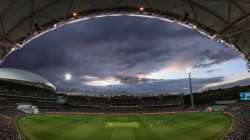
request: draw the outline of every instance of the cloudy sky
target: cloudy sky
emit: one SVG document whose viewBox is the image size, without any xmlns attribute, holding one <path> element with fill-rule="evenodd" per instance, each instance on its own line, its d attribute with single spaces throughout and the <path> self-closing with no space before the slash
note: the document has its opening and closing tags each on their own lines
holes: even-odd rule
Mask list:
<svg viewBox="0 0 250 140">
<path fill-rule="evenodd" d="M 177 24 L 156 19 L 152 19 L 141 17 L 120 16 L 118 17 L 112 17 L 96 18 L 67 25 L 52 31 L 32 41 L 23 48 L 16 51 L 9 56 L 0 67 L 7 67 L 27 70 L 40 75 L 52 82 L 59 90 L 73 91 L 96 92 L 119 93 L 123 92 L 144 94 L 150 92 L 157 94 L 168 92 L 188 92 L 188 70 L 192 70 L 192 78 L 194 90 L 201 90 L 208 87 L 246 79 L 250 77 L 247 71 L 246 62 L 241 58 L 237 52 L 230 48 L 211 40 L 197 32 Z"/>
</svg>

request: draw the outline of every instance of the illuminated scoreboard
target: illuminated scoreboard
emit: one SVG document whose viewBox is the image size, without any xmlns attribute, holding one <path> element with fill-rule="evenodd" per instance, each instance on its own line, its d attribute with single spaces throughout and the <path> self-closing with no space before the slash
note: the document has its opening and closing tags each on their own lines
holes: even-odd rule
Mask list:
<svg viewBox="0 0 250 140">
<path fill-rule="evenodd" d="M 242 92 L 244 93 L 240 93 L 240 100 L 245 101 L 250 101 L 250 92 Z"/>
</svg>

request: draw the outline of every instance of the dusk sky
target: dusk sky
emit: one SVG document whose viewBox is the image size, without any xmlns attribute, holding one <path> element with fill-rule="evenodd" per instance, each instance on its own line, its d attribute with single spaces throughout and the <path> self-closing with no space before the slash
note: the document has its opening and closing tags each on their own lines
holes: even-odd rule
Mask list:
<svg viewBox="0 0 250 140">
<path fill-rule="evenodd" d="M 188 69 L 192 71 L 192 78 L 194 90 L 199 91 L 208 87 L 233 82 L 250 78 L 250 74 L 247 71 L 246 63 L 235 50 L 222 44 L 213 41 L 197 32 L 178 24 L 157 19 L 153 19 L 142 17 L 121 16 L 117 17 L 107 17 L 90 19 L 66 25 L 50 32 L 33 40 L 22 49 L 17 50 L 5 59 L 1 67 L 15 68 L 29 71 L 38 74 L 52 82 L 56 86 L 59 91 L 63 91 L 104 92 L 108 94 L 125 92 L 143 94 L 150 92 L 157 94 L 169 92 L 188 92 Z"/>
</svg>

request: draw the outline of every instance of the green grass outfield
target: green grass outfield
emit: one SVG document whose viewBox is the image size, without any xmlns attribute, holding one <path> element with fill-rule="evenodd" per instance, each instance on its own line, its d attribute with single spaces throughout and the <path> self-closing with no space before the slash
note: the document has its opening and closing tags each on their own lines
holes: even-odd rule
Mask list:
<svg viewBox="0 0 250 140">
<path fill-rule="evenodd" d="M 21 135 L 28 140 L 222 140 L 231 127 L 233 120 L 231 116 L 217 113 L 176 113 L 178 114 L 146 115 L 97 115 L 34 115 L 18 118 L 16 123 Z"/>
</svg>

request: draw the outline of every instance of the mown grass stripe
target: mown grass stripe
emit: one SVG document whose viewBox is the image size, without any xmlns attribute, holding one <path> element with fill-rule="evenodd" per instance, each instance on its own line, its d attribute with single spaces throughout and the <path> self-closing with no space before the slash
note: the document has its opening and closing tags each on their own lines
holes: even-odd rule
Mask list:
<svg viewBox="0 0 250 140">
<path fill-rule="evenodd" d="M 206 113 L 176 113 L 178 114 L 164 115 L 147 115 L 125 116 L 126 115 L 119 116 L 101 115 L 103 116 L 87 115 L 82 116 L 80 115 L 52 115 L 30 116 L 24 117 L 17 120 L 17 126 L 21 132 L 23 134 L 32 140 L 79 140 L 166 140 L 170 139 L 179 140 L 221 140 L 225 135 L 228 131 L 232 124 L 232 119 L 230 116 L 226 116 L 222 114 Z M 139 124 L 139 128 L 131 127 L 121 127 L 109 128 L 105 127 L 107 122 L 126 124 L 130 124 L 131 122 L 135 122 Z"/>
</svg>

